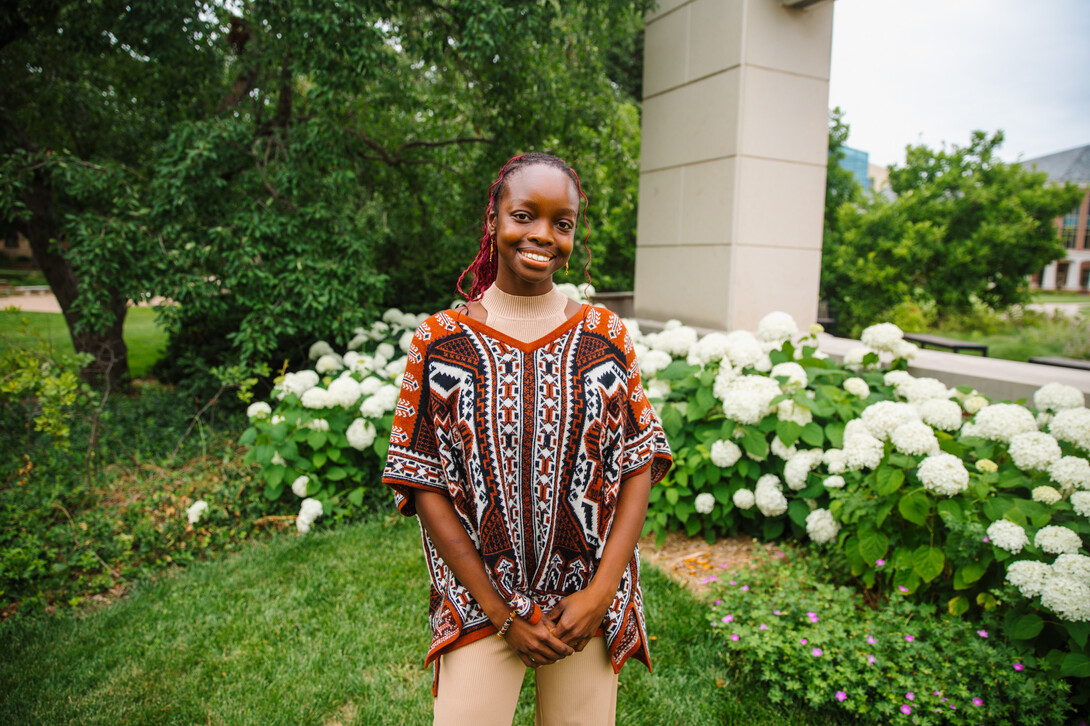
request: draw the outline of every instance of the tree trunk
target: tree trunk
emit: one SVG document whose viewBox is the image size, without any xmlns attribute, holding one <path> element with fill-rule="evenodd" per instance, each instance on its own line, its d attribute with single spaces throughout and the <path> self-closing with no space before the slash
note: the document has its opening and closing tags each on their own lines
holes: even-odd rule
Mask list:
<svg viewBox="0 0 1090 726">
<path fill-rule="evenodd" d="M 79 293 L 78 282 L 71 266 L 58 247 L 61 230 L 56 214 L 48 178 L 40 169 L 23 199 L 31 213 L 29 220 L 16 225 L 30 243 L 35 260 L 41 269 L 59 304 L 69 329 L 76 352 L 92 354 L 95 359 L 81 371 L 83 378 L 96 385 L 106 383 L 112 386 L 128 374 L 127 348 L 122 335 L 125 316 L 127 312 L 127 300 L 114 290 L 110 290 L 107 304 L 114 317 L 114 322 L 104 331 L 93 332 L 85 329 L 77 333 L 80 316 L 73 306 Z"/>
</svg>

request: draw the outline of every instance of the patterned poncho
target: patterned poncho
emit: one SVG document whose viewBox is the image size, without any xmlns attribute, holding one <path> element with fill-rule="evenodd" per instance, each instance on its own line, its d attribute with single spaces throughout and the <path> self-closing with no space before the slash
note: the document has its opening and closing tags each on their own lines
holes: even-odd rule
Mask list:
<svg viewBox="0 0 1090 726">
<path fill-rule="evenodd" d="M 643 391 L 631 341 L 619 317 L 603 308 L 586 307 L 542 339 L 524 344 L 456 311 L 438 313 L 421 324 L 412 340 L 382 481 L 395 489 L 398 508 L 406 516 L 416 513 L 410 489 L 432 489 L 447 492 L 497 591 L 525 617 L 553 608 L 562 597 L 587 587 L 597 568 L 614 517 L 621 480 L 650 468 L 652 483 L 659 481 L 673 463 L 665 434 Z M 426 532 L 422 534 L 431 582 L 430 617 L 432 641 L 427 660 L 496 631 L 487 617 L 441 559 Z M 637 551 L 626 569 L 602 627 L 615 671 L 632 655 L 649 666 Z"/>
</svg>

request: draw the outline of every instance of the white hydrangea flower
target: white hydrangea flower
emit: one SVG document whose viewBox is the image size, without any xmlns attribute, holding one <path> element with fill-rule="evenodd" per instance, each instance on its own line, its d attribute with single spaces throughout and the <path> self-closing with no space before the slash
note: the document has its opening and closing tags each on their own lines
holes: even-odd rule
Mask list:
<svg viewBox="0 0 1090 726">
<path fill-rule="evenodd" d="M 865 346 L 878 351 L 895 352 L 899 341 L 903 341 L 903 331 L 897 326 L 891 323 L 881 323 L 865 328 L 862 332 L 860 340 Z"/>
<path fill-rule="evenodd" d="M 967 489 L 969 482 L 969 474 L 960 458 L 946 453 L 942 453 L 926 457 L 917 468 L 917 474 L 924 487 L 938 494 L 949 496 L 953 496 Z"/>
<path fill-rule="evenodd" d="M 275 387 L 280 393 L 279 398 L 282 399 L 285 395 L 292 394 L 301 397 L 308 390 L 318 385 L 320 379 L 318 375 L 315 371 L 307 369 L 302 371 L 286 373 L 281 381 Z"/>
<path fill-rule="evenodd" d="M 871 435 L 870 430 L 862 420 L 858 418 L 854 418 L 846 423 L 843 435 L 843 439 L 845 442 L 858 435 L 862 434 Z"/>
<path fill-rule="evenodd" d="M 1052 574 L 1052 568 L 1048 564 L 1032 560 L 1022 560 L 1011 563 L 1007 568 L 1006 581 L 1013 586 L 1019 589 L 1023 596 L 1031 599 L 1040 594 L 1046 581 Z"/>
<path fill-rule="evenodd" d="M 393 323 L 401 321 L 403 313 L 397 307 L 391 307 L 384 312 L 381 317 L 381 320 L 387 323 Z"/>
<path fill-rule="evenodd" d="M 963 400 L 964 410 L 971 415 L 975 414 L 989 405 L 988 399 L 982 396 L 971 396 Z"/>
<path fill-rule="evenodd" d="M 347 408 L 354 406 L 361 396 L 360 385 L 355 379 L 348 375 L 343 375 L 331 382 L 327 391 L 329 401 L 332 406 L 339 406 Z"/>
<path fill-rule="evenodd" d="M 381 416 L 395 408 L 399 397 L 399 389 L 394 386 L 389 384 L 385 384 L 374 394 L 364 400 L 360 406 L 360 411 L 361 415 L 367 418 L 376 418 Z"/>
<path fill-rule="evenodd" d="M 306 497 L 307 489 L 309 482 L 309 477 L 305 475 L 301 475 L 294 480 L 291 486 L 292 492 L 297 496 L 301 498 Z"/>
<path fill-rule="evenodd" d="M 282 423 L 286 420 L 284 416 L 278 414 L 274 414 L 270 419 L 270 423 L 274 425 Z"/>
<path fill-rule="evenodd" d="M 1075 512 L 1080 515 L 1085 517 L 1090 518 L 1090 491 L 1078 491 L 1071 495 L 1070 501 Z"/>
<path fill-rule="evenodd" d="M 780 439 L 778 435 L 773 437 L 770 447 L 772 454 L 786 461 L 797 453 L 797 449 L 795 445 L 788 447 Z"/>
<path fill-rule="evenodd" d="M 1033 396 L 1035 408 L 1041 411 L 1050 411 L 1055 412 L 1066 409 L 1079 408 L 1085 406 L 1085 398 L 1082 392 L 1072 386 L 1053 382 L 1045 385 L 1038 389 Z"/>
<path fill-rule="evenodd" d="M 368 333 L 370 340 L 382 340 L 390 333 L 390 326 L 385 322 L 380 320 L 372 323 Z"/>
<path fill-rule="evenodd" d="M 922 401 L 916 404 L 917 411 L 924 422 L 936 429 L 951 432 L 956 431 L 961 428 L 963 421 L 961 408 L 955 401 L 935 398 Z"/>
<path fill-rule="evenodd" d="M 286 466 L 287 464 L 286 460 L 284 459 L 278 451 L 274 451 L 271 461 L 271 465 L 282 466 Z"/>
<path fill-rule="evenodd" d="M 800 364 L 791 361 L 778 364 L 773 367 L 770 373 L 770 377 L 774 379 L 781 376 L 789 379 L 781 386 L 784 390 L 805 388 L 808 383 L 808 378 L 806 372 Z"/>
<path fill-rule="evenodd" d="M 317 418 L 310 420 L 306 423 L 306 427 L 311 430 L 326 432 L 330 430 L 329 422 L 323 418 Z"/>
<path fill-rule="evenodd" d="M 319 373 L 324 375 L 337 372 L 344 368 L 344 363 L 342 358 L 336 354 L 328 354 L 320 357 L 315 365 L 315 370 Z"/>
<path fill-rule="evenodd" d="M 806 519 L 806 532 L 815 543 L 822 544 L 834 541 L 839 531 L 839 526 L 828 509 L 820 508 L 810 512 Z"/>
<path fill-rule="evenodd" d="M 1090 460 L 1073 456 L 1064 456 L 1048 467 L 1048 475 L 1066 491 L 1070 491 L 1074 489 L 1090 490 Z"/>
<path fill-rule="evenodd" d="M 271 414 L 271 408 L 269 404 L 265 402 L 255 402 L 248 407 L 246 414 L 249 420 L 268 418 Z"/>
<path fill-rule="evenodd" d="M 318 387 L 308 389 L 304 392 L 301 398 L 301 403 L 305 408 L 312 409 L 322 409 L 327 408 L 334 404 L 329 395 L 328 390 Z"/>
<path fill-rule="evenodd" d="M 821 460 L 830 474 L 843 474 L 847 469 L 843 451 L 842 449 L 833 448 L 825 450 Z"/>
<path fill-rule="evenodd" d="M 408 359 L 406 355 L 391 361 L 383 368 L 383 373 L 392 378 L 404 372 L 407 366 Z"/>
<path fill-rule="evenodd" d="M 905 389 L 916 378 L 904 370 L 895 370 L 887 372 L 883 375 L 883 382 L 887 385 L 892 386 L 898 394 L 903 397 Z"/>
<path fill-rule="evenodd" d="M 753 491 L 743 488 L 738 490 L 733 494 L 732 499 L 735 506 L 742 510 L 750 510 L 755 504 L 756 500 Z"/>
<path fill-rule="evenodd" d="M 915 358 L 919 350 L 919 346 L 908 341 L 900 340 L 895 343 L 891 352 L 893 358 L 911 360 Z"/>
<path fill-rule="evenodd" d="M 857 369 L 863 366 L 864 358 L 869 354 L 878 352 L 864 346 L 860 346 L 848 350 L 844 355 L 842 362 L 843 366 L 850 369 Z"/>
<path fill-rule="evenodd" d="M 938 453 L 939 449 L 938 441 L 930 427 L 921 421 L 912 421 L 901 425 L 894 429 L 890 436 L 890 440 L 899 452 L 910 455 L 926 455 Z"/>
<path fill-rule="evenodd" d="M 1041 528 L 1034 537 L 1034 545 L 1039 549 L 1050 554 L 1076 554 L 1082 546 L 1082 541 L 1077 533 L 1065 527 L 1053 525 L 1049 525 Z"/>
<path fill-rule="evenodd" d="M 1038 412 L 1035 419 L 1038 429 L 1043 430 L 1050 424 L 1054 416 L 1050 413 L 1044 412 Z"/>
<path fill-rule="evenodd" d="M 977 413 L 973 421 L 975 435 L 985 438 L 1009 443 L 1018 434 L 1030 432 L 1038 432 L 1033 415 L 1026 409 L 1020 405 L 999 403 L 986 406 Z"/>
<path fill-rule="evenodd" d="M 713 495 L 707 492 L 698 494 L 695 499 L 694 506 L 697 513 L 704 514 L 708 514 L 712 512 L 715 504 L 715 500 Z"/>
<path fill-rule="evenodd" d="M 650 378 L 668 366 L 672 361 L 670 354 L 660 350 L 649 350 L 643 357 L 638 359 L 638 363 L 642 376 L 646 378 Z"/>
<path fill-rule="evenodd" d="M 734 465 L 740 459 L 742 452 L 738 445 L 732 441 L 724 440 L 717 440 L 712 445 L 710 452 L 710 456 L 712 463 L 721 468 L 728 468 Z"/>
<path fill-rule="evenodd" d="M 759 342 L 750 332 L 743 330 L 736 330 L 727 334 L 728 356 L 733 365 L 741 369 L 751 366 L 756 367 L 768 360 L 768 356 L 763 350 Z"/>
<path fill-rule="evenodd" d="M 787 511 L 788 503 L 783 494 L 779 478 L 773 474 L 765 474 L 757 480 L 755 495 L 755 503 L 759 510 L 767 517 L 773 517 L 781 515 Z"/>
<path fill-rule="evenodd" d="M 323 509 L 320 501 L 312 498 L 303 499 L 296 521 L 297 530 L 302 534 L 306 534 L 309 530 L 315 519 L 323 514 Z"/>
<path fill-rule="evenodd" d="M 1071 622 L 1090 622 L 1090 587 L 1074 578 L 1055 573 L 1046 579 L 1041 591 L 1041 602 L 1042 606 L 1056 613 L 1061 619 Z"/>
<path fill-rule="evenodd" d="M 1049 425 L 1049 430 L 1055 438 L 1072 444 L 1086 451 L 1090 451 L 1090 408 L 1073 408 L 1058 411 Z"/>
<path fill-rule="evenodd" d="M 645 388 L 648 398 L 660 399 L 663 400 L 667 399 L 672 389 L 669 382 L 661 379 L 653 379 Z"/>
<path fill-rule="evenodd" d="M 919 415 L 914 407 L 906 403 L 890 401 L 879 401 L 864 409 L 860 417 L 873 437 L 883 441 L 888 439 L 893 430 L 904 424 L 919 420 Z"/>
<path fill-rule="evenodd" d="M 1090 557 L 1080 554 L 1060 554 L 1052 565 L 1054 574 L 1070 577 L 1086 585 L 1090 586 Z"/>
<path fill-rule="evenodd" d="M 905 384 L 899 394 L 905 397 L 911 403 L 918 403 L 929 400 L 936 399 L 947 400 L 951 395 L 948 387 L 938 379 L 926 377 L 919 377 Z"/>
<path fill-rule="evenodd" d="M 743 424 L 756 424 L 772 411 L 771 401 L 782 393 L 776 381 L 765 376 L 745 375 L 737 378 L 730 383 L 723 400 L 723 410 L 727 418 Z"/>
<path fill-rule="evenodd" d="M 191 505 L 186 509 L 187 520 L 190 525 L 194 525 L 198 523 L 204 513 L 208 508 L 208 503 L 203 500 L 198 500 Z"/>
<path fill-rule="evenodd" d="M 841 489 L 845 487 L 846 483 L 842 475 L 832 475 L 825 478 L 823 482 L 824 486 L 828 489 Z"/>
<path fill-rule="evenodd" d="M 698 334 L 694 329 L 679 323 L 675 327 L 665 327 L 662 331 L 644 336 L 644 342 L 653 349 L 662 351 L 676 357 L 686 357 L 691 349 L 697 342 Z"/>
<path fill-rule="evenodd" d="M 813 420 L 813 415 L 810 409 L 796 403 L 793 400 L 787 399 L 776 405 L 777 416 L 779 420 L 787 421 L 791 421 L 801 426 L 805 426 Z"/>
<path fill-rule="evenodd" d="M 355 419 L 346 431 L 346 435 L 349 445 L 358 450 L 364 450 L 373 444 L 376 437 L 376 430 L 372 422 L 362 419 Z"/>
<path fill-rule="evenodd" d="M 798 327 L 792 316 L 785 312 L 776 311 L 765 315 L 758 324 L 757 336 L 761 341 L 782 343 L 798 334 Z"/>
<path fill-rule="evenodd" d="M 370 340 L 369 335 L 362 329 L 358 328 L 355 333 L 353 338 L 351 338 L 347 346 L 347 350 L 351 352 L 357 351 L 360 348 Z"/>
<path fill-rule="evenodd" d="M 335 352 L 328 342 L 320 340 L 310 346 L 308 353 L 308 357 L 312 360 L 319 359 L 323 356 L 328 355 L 334 355 Z"/>
<path fill-rule="evenodd" d="M 805 488 L 809 472 L 821 462 L 823 452 L 819 449 L 813 449 L 798 452 L 787 461 L 784 468 L 784 479 L 789 488 L 796 492 Z"/>
<path fill-rule="evenodd" d="M 1043 485 L 1034 488 L 1031 495 L 1033 500 L 1050 506 L 1062 501 L 1062 496 L 1058 490 L 1051 486 Z"/>
<path fill-rule="evenodd" d="M 844 462 L 849 470 L 856 471 L 863 469 L 874 469 L 879 465 L 884 454 L 884 445 L 881 441 L 868 433 L 861 433 L 845 440 L 843 451 Z"/>
<path fill-rule="evenodd" d="M 1047 433 L 1039 432 L 1035 430 L 1018 434 L 1010 438 L 1009 452 L 1014 463 L 1018 468 L 1024 471 L 1042 471 L 1046 470 L 1061 459 L 1062 452 L 1056 439 Z"/>
<path fill-rule="evenodd" d="M 387 342 L 382 342 L 376 349 L 376 355 L 382 356 L 384 358 L 388 361 L 394 358 L 396 354 L 396 350 L 393 345 Z"/>
<path fill-rule="evenodd" d="M 622 318 L 622 322 L 634 342 L 639 340 L 642 336 L 642 332 L 638 320 L 635 318 Z"/>
<path fill-rule="evenodd" d="M 997 520 L 987 528 L 986 533 L 992 544 L 1013 554 L 1017 554 L 1029 543 L 1029 539 L 1024 528 L 1016 523 L 1006 520 Z"/>
<path fill-rule="evenodd" d="M 714 332 L 701 337 L 691 348 L 686 362 L 692 365 L 706 365 L 712 362 L 721 361 L 728 356 L 729 344 L 726 333 Z M 730 365 L 727 361 L 720 365 Z"/>
<path fill-rule="evenodd" d="M 374 357 L 367 354 L 358 354 L 349 365 L 352 373 L 360 375 L 364 377 L 368 376 L 376 371 Z"/>
<path fill-rule="evenodd" d="M 360 352 L 353 350 L 349 350 L 342 356 L 342 360 L 346 368 L 347 368 L 351 371 L 354 365 L 360 358 Z"/>
<path fill-rule="evenodd" d="M 856 377 L 850 377 L 844 381 L 843 387 L 845 391 L 852 395 L 862 399 L 869 397 L 870 393 L 870 389 L 868 385 L 862 378 Z"/>
<path fill-rule="evenodd" d="M 360 389 L 361 395 L 372 395 L 382 388 L 386 383 L 380 378 L 372 376 L 367 378 L 360 382 Z"/>
<path fill-rule="evenodd" d="M 407 354 L 410 350 L 414 336 L 414 331 L 408 330 L 403 333 L 399 338 L 398 347 L 402 352 Z"/>
</svg>

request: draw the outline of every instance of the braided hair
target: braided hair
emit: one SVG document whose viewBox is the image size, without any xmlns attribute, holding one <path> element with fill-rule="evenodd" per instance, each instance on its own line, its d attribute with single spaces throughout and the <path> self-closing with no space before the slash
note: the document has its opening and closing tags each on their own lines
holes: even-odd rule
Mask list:
<svg viewBox="0 0 1090 726">
<path fill-rule="evenodd" d="M 489 229 L 489 218 L 496 209 L 506 190 L 507 180 L 520 169 L 535 165 L 544 165 L 553 167 L 562 171 L 573 181 L 584 204 L 582 216 L 586 230 L 583 245 L 588 256 L 583 270 L 589 284 L 591 281 L 589 270 L 591 255 L 587 242 L 590 233 L 590 229 L 586 214 L 589 204 L 589 200 L 582 189 L 577 173 L 561 159 L 549 154 L 535 152 L 513 157 L 507 161 L 501 169 L 497 178 L 489 187 L 488 202 L 483 221 L 483 232 L 478 252 L 475 258 L 459 277 L 457 284 L 458 292 L 469 301 L 479 300 L 484 292 L 495 280 L 498 263 L 498 255 L 492 252 L 493 239 Z M 467 273 L 472 276 L 473 282 L 469 292 L 463 291 L 462 284 Z"/>
</svg>

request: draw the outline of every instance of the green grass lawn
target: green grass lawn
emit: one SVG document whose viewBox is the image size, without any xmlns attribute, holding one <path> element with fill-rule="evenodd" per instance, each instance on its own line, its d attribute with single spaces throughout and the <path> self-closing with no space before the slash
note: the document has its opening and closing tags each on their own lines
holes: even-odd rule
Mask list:
<svg viewBox="0 0 1090 726">
<path fill-rule="evenodd" d="M 167 344 L 167 333 L 156 324 L 156 312 L 150 307 L 129 308 L 124 327 L 124 337 L 128 347 L 129 369 L 132 378 L 145 377 L 152 366 L 160 357 Z M 47 346 L 59 353 L 70 354 L 74 351 L 67 326 L 61 314 L 0 310 L 0 349 L 15 344 L 26 344 L 34 341 L 34 336 L 21 332 L 21 319 L 29 319 L 30 329 L 37 332 Z M 5 301 L 0 297 L 0 309 Z"/>
<path fill-rule="evenodd" d="M 1046 291 L 1036 291 L 1031 294 L 1031 301 L 1034 303 L 1082 303 L 1090 306 L 1090 295 L 1068 292 Z"/>
<path fill-rule="evenodd" d="M 16 268 L 0 266 L 0 280 L 5 281 L 14 287 L 19 286 L 44 285 L 48 284 L 43 273 L 37 269 Z"/>
<path fill-rule="evenodd" d="M 149 581 L 118 602 L 81 616 L 21 621 L 0 626 L 0 722 L 24 724 L 342 724 L 430 724 L 431 671 L 421 664 L 427 645 L 427 576 L 416 523 L 396 516 L 304 537 L 286 536 Z M 733 677 L 723 648 L 708 630 L 708 608 L 660 572 L 646 567 L 645 588 L 655 674 L 633 660 L 622 670 L 617 723 L 626 725 L 771 724 L 836 723 L 825 714 L 772 708 L 757 685 Z M 515 724 L 533 723 L 532 688 L 524 687 Z"/>
</svg>

